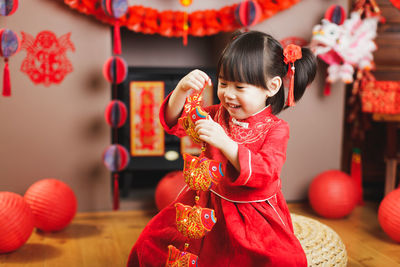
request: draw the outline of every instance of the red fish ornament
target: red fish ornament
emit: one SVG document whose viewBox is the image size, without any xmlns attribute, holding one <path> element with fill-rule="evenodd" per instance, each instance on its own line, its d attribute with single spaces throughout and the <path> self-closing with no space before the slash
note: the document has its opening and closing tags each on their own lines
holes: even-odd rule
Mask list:
<svg viewBox="0 0 400 267">
<path fill-rule="evenodd" d="M 195 255 L 188 252 L 182 251 L 181 251 L 172 245 L 169 245 L 168 248 L 169 252 L 168 253 L 168 257 L 166 265 L 166 267 L 193 267 L 197 266 L 197 262 L 198 256 Z"/>
<path fill-rule="evenodd" d="M 197 143 L 201 143 L 202 142 L 199 137 L 198 133 L 195 130 L 195 122 L 201 119 L 206 119 L 208 115 L 208 113 L 203 110 L 200 106 L 196 106 L 196 107 L 191 108 L 187 115 L 187 116 L 184 117 L 179 119 L 180 124 L 181 124 L 188 136 L 190 136 L 193 140 L 193 141 Z"/>
<path fill-rule="evenodd" d="M 203 208 L 197 205 L 192 207 L 181 203 L 175 203 L 176 211 L 176 217 L 177 229 L 185 236 L 192 239 L 199 239 L 206 235 L 213 227 L 217 220 L 214 214 L 214 210 L 207 208 Z"/>
<path fill-rule="evenodd" d="M 184 162 L 184 168 L 183 172 L 185 181 L 192 190 L 200 190 L 205 191 L 209 190 L 212 185 L 218 184 L 221 179 L 224 175 L 222 168 L 222 163 L 203 157 L 202 158 L 190 155 L 191 154 L 183 154 Z"/>
</svg>

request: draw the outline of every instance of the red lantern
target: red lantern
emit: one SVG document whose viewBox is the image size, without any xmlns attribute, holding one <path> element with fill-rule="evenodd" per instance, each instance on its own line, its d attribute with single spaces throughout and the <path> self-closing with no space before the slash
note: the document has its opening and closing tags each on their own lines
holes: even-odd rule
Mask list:
<svg viewBox="0 0 400 267">
<path fill-rule="evenodd" d="M 106 108 L 105 113 L 105 118 L 107 122 L 110 126 L 114 128 L 118 128 L 124 125 L 125 122 L 127 117 L 127 109 L 124 103 L 118 100 L 114 100 L 110 102 Z"/>
<path fill-rule="evenodd" d="M 238 23 L 242 26 L 245 27 L 249 27 L 254 25 L 260 20 L 261 16 L 261 9 L 257 1 L 251 0 L 245 0 L 238 4 L 235 10 L 235 18 Z"/>
<path fill-rule="evenodd" d="M 127 74 L 127 64 L 124 59 L 121 58 L 117 56 L 113 56 L 108 59 L 105 63 L 103 67 L 103 74 L 106 80 L 110 82 L 115 84 L 119 84 L 123 82 L 126 78 Z"/>
<path fill-rule="evenodd" d="M 324 217 L 329 218 L 340 218 L 350 214 L 356 205 L 358 198 L 355 184 L 352 178 L 345 173 L 338 170 L 329 170 L 322 173 L 315 177 L 310 186 L 309 189 L 308 195 L 311 206 L 315 212 Z"/>
<path fill-rule="evenodd" d="M 0 0 L 0 15 L 4 16 L 8 16 L 13 14 L 16 10 L 18 7 L 18 0 Z"/>
<path fill-rule="evenodd" d="M 160 210 L 172 203 L 175 200 L 182 189 L 186 184 L 183 177 L 183 171 L 173 171 L 166 174 L 159 182 L 155 190 L 155 199 L 156 205 L 158 210 Z"/>
<path fill-rule="evenodd" d="M 34 216 L 34 225 L 39 229 L 46 232 L 58 231 L 64 229 L 71 222 L 75 215 L 77 210 L 77 202 L 75 194 L 67 184 L 56 179 L 43 179 L 31 185 L 26 192 L 24 196 L 25 199 L 31 208 Z"/>
<path fill-rule="evenodd" d="M 384 198 L 379 207 L 378 214 L 378 219 L 381 226 L 385 233 L 396 242 L 400 242 L 400 188 L 391 192 Z"/>
<path fill-rule="evenodd" d="M 121 54 L 121 48 L 120 31 L 119 18 L 120 18 L 125 15 L 128 9 L 128 0 L 102 0 L 101 2 L 101 6 L 103 10 L 106 15 L 115 19 L 114 28 L 114 53 L 117 54 Z"/>
<path fill-rule="evenodd" d="M 8 58 L 10 57 L 19 51 L 20 45 L 20 41 L 17 35 L 12 31 L 8 29 L 0 29 L 0 52 L 1 56 L 5 58 L 5 64 L 3 78 L 3 96 L 10 96 L 11 94 L 11 89 L 10 76 L 8 62 Z"/>
<path fill-rule="evenodd" d="M 23 245 L 29 238 L 34 228 L 34 224 L 32 212 L 29 206 L 26 202 L 23 197 L 17 194 L 10 192 L 0 192 L 0 253 L 5 253 L 13 251 L 17 249 Z"/>
</svg>

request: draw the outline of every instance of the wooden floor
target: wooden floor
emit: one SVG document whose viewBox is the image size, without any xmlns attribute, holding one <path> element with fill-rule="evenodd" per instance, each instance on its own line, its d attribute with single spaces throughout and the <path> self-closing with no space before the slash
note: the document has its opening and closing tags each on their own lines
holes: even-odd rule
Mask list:
<svg viewBox="0 0 400 267">
<path fill-rule="evenodd" d="M 44 233 L 35 231 L 26 244 L 16 251 L 11 253 L 0 255 L 0 266 L 42 266 L 55 267 L 59 266 L 74 267 L 100 267 L 104 266 L 111 267 L 125 266 L 131 248 L 143 228 L 156 211 L 133 210 L 127 211 L 92 213 L 81 213 L 76 216 L 72 224 L 62 231 L 57 233 Z M 328 220 L 317 217 L 312 211 L 307 204 L 295 203 L 289 204 L 290 212 L 314 218 L 334 229 L 342 239 L 346 246 L 348 255 L 348 266 L 364 266 L 385 267 L 400 266 L 400 245 L 390 240 L 380 228 L 377 219 L 377 211 L 378 205 L 374 203 L 368 203 L 364 206 L 356 208 L 348 218 L 337 220 Z"/>
</svg>

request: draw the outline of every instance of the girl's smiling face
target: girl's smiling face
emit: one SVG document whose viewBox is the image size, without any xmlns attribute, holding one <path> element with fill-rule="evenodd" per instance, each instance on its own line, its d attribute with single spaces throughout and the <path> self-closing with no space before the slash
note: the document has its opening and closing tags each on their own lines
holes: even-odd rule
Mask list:
<svg viewBox="0 0 400 267">
<path fill-rule="evenodd" d="M 228 81 L 220 76 L 218 82 L 218 92 L 217 90 L 218 97 L 221 103 L 229 113 L 233 117 L 240 120 L 245 119 L 260 111 L 266 107 L 266 102 L 268 91 L 266 89 L 245 83 Z"/>
</svg>

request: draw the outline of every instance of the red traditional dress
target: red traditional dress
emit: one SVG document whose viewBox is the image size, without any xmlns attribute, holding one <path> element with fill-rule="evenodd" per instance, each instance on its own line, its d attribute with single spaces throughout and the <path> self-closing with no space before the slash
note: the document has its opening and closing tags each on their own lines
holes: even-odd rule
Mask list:
<svg viewBox="0 0 400 267">
<path fill-rule="evenodd" d="M 229 137 L 238 143 L 238 154 L 241 171 L 239 173 L 220 151 L 214 147 L 207 145 L 205 156 L 222 163 L 225 175 L 219 183 L 208 191 L 200 191 L 200 206 L 214 209 L 217 221 L 211 231 L 203 239 L 190 239 L 188 252 L 198 255 L 198 267 L 222 267 L 235 266 L 239 267 L 266 266 L 307 266 L 306 257 L 302 248 L 294 233 L 289 211 L 281 190 L 280 172 L 286 157 L 286 149 L 289 136 L 289 127 L 287 123 L 273 115 L 268 107 L 246 119 L 238 121 L 231 117 L 222 105 L 215 105 L 204 109 L 213 119 L 221 125 Z M 128 262 L 128 266 L 165 266 L 168 254 L 168 245 L 172 244 L 182 251 L 187 240 L 176 228 L 176 210 L 173 203 L 159 212 L 147 225 L 133 247 Z M 160 120 L 166 132 L 180 137 L 186 134 L 178 123 L 171 128 L 166 125 L 164 114 L 168 98 L 162 104 L 160 112 Z M 193 206 L 196 193 L 185 186 L 175 201 L 188 205 Z"/>
</svg>

